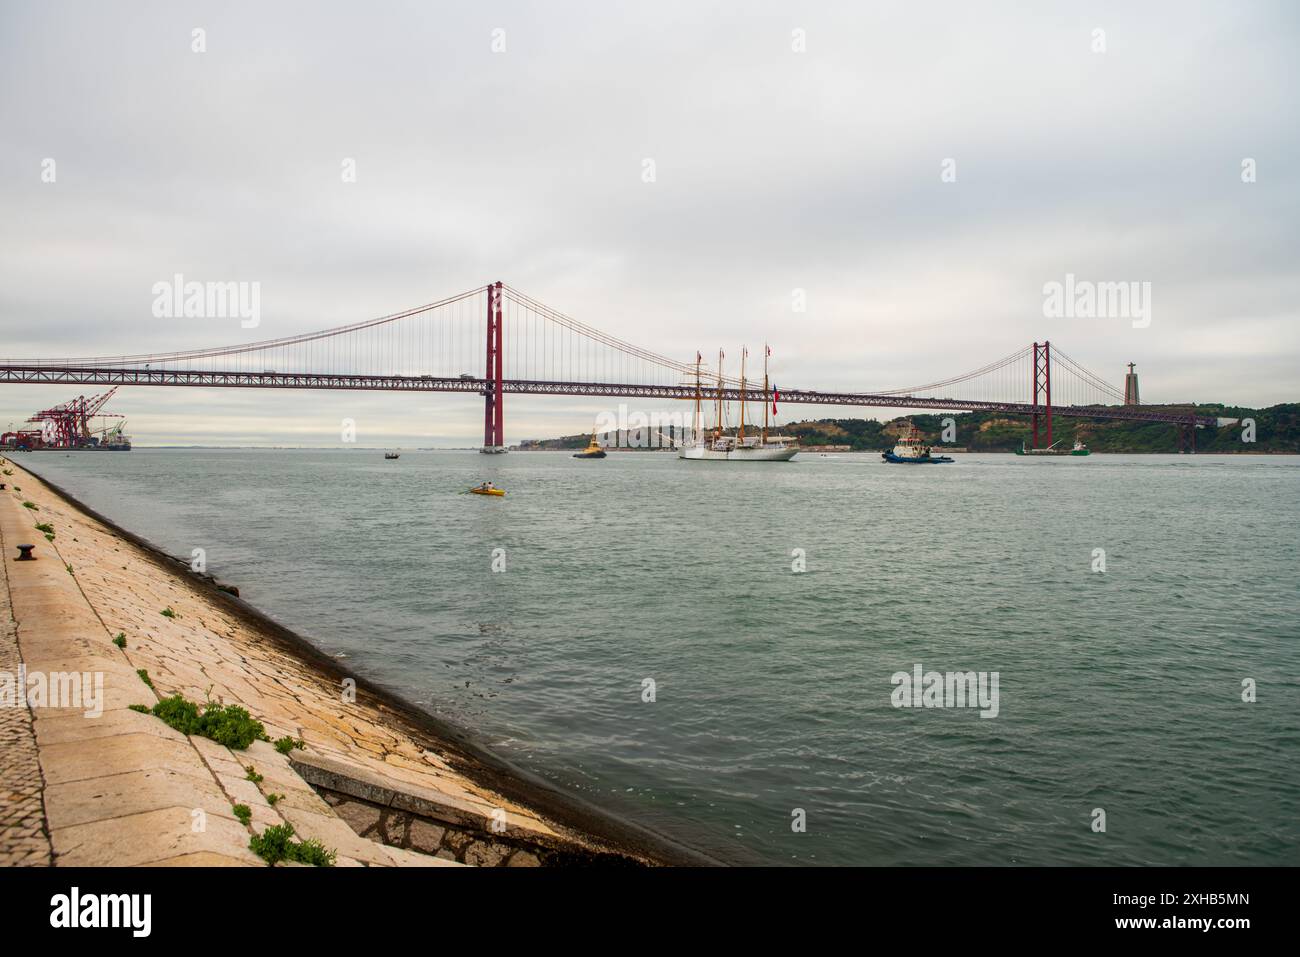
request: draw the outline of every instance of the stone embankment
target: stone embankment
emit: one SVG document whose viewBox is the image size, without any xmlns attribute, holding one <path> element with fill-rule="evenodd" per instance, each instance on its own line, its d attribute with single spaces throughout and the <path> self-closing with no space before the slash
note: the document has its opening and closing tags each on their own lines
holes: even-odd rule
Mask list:
<svg viewBox="0 0 1300 957">
<path fill-rule="evenodd" d="M 597 860 L 649 863 L 650 859 L 560 825 L 476 779 L 463 752 L 432 739 L 401 705 L 294 649 L 232 596 L 81 509 L 12 461 L 4 461 L 0 504 L 0 865 L 264 865 L 249 841 L 270 827 L 291 824 L 298 839 L 316 839 L 337 854 L 337 865 L 393 866 L 532 865 Z M 174 729 L 158 717 L 141 711 L 176 693 L 191 701 L 240 705 L 264 725 L 269 741 L 288 737 L 303 744 L 284 753 L 261 739 L 240 751 Z M 35 561 L 19 561 L 19 544 L 34 544 Z"/>
</svg>

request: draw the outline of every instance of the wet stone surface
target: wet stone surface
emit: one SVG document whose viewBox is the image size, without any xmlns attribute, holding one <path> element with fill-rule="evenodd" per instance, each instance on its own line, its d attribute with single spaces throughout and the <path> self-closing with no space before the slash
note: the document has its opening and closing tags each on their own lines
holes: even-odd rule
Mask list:
<svg viewBox="0 0 1300 957">
<path fill-rule="evenodd" d="M 508 833 L 499 835 L 457 828 L 449 825 L 324 789 L 318 789 L 323 799 L 358 835 L 387 845 L 480 867 L 532 867 L 563 862 L 554 859 L 556 852 L 519 840 L 512 840 Z"/>
</svg>

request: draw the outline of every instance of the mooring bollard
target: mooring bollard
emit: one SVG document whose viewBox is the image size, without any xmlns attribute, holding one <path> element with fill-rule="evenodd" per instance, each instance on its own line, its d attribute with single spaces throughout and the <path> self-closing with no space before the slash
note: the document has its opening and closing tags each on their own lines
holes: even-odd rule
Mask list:
<svg viewBox="0 0 1300 957">
<path fill-rule="evenodd" d="M 17 544 L 20 554 L 16 561 L 27 561 L 36 560 L 32 553 L 35 547 L 33 544 Z"/>
</svg>

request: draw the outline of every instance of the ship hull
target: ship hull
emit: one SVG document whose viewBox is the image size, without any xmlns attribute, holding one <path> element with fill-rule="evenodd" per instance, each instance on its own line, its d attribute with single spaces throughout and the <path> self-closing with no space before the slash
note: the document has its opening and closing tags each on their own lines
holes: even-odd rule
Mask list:
<svg viewBox="0 0 1300 957">
<path fill-rule="evenodd" d="M 954 460 L 950 457 L 945 456 L 931 457 L 909 457 L 899 456 L 891 452 L 884 452 L 882 455 L 883 460 L 890 463 L 901 464 L 951 464 Z"/>
<path fill-rule="evenodd" d="M 1083 450 L 1015 450 L 1016 455 L 1034 458 L 1039 457 L 1070 457 L 1087 456 L 1091 454 L 1091 450 Z"/>
<path fill-rule="evenodd" d="M 716 450 L 701 446 L 691 446 L 680 449 L 678 453 L 679 459 L 703 461 L 764 462 L 791 460 L 800 451 L 796 448 L 739 448 L 728 450 Z"/>
</svg>

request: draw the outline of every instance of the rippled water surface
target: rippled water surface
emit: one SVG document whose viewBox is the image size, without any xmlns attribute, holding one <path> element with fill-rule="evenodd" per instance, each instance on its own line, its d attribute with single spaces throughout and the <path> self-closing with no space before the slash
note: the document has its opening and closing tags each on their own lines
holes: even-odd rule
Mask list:
<svg viewBox="0 0 1300 957">
<path fill-rule="evenodd" d="M 875 455 L 801 456 L 790 464 L 684 463 L 666 454 L 626 453 L 588 462 L 560 453 L 407 452 L 388 462 L 379 451 L 137 450 L 130 453 L 37 453 L 18 459 L 125 526 L 179 555 L 205 547 L 211 572 L 238 585 L 245 599 L 430 711 L 479 732 L 486 744 L 562 788 L 725 860 L 833 864 L 1300 863 L 1300 460 L 1294 457 L 1116 456 L 1030 461 L 1015 456 L 969 455 L 936 470 L 882 464 Z M 983 720 L 976 709 L 894 709 L 890 676 L 920 663 L 926 670 L 999 672 L 999 715 Z M 504 500 L 456 494 L 482 478 L 508 488 Z M 1242 680 L 1257 682 L 1258 702 L 1242 702 Z M 792 550 L 805 550 L 807 572 L 792 574 Z M 1106 833 L 1092 832 L 1093 808 L 1106 810 Z M 792 831 L 794 809 L 806 811 L 807 833 Z M 505 549 L 505 572 L 492 573 L 493 549 Z M 654 679 L 657 701 L 642 702 L 643 679 Z M 1105 549 L 1106 573 L 1092 572 L 1096 548 Z"/>
</svg>

